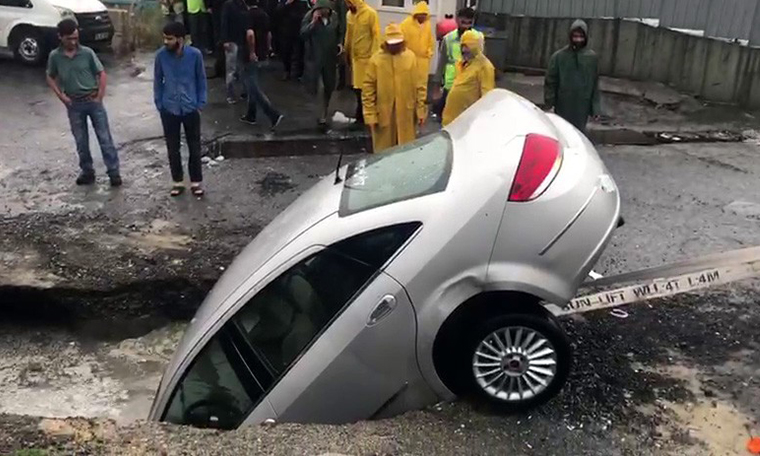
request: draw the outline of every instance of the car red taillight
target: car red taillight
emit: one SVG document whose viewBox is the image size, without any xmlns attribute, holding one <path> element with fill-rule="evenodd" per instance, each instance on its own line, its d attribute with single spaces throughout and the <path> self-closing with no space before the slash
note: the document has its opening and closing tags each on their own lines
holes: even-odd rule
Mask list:
<svg viewBox="0 0 760 456">
<path fill-rule="evenodd" d="M 533 200 L 542 194 L 553 180 L 559 170 L 562 159 L 562 152 L 560 143 L 552 138 L 537 134 L 527 134 L 525 141 L 522 156 L 515 176 L 509 196 L 509 202 L 524 202 Z"/>
</svg>

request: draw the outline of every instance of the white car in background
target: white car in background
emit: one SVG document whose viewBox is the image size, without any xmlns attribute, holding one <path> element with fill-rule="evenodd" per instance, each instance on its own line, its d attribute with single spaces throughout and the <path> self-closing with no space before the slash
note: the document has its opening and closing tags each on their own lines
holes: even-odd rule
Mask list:
<svg viewBox="0 0 760 456">
<path fill-rule="evenodd" d="M 110 45 L 114 30 L 106 6 L 98 0 L 0 0 L 0 47 L 12 51 L 17 59 L 25 64 L 36 65 L 44 62 L 51 49 L 58 45 L 57 25 L 61 20 L 69 17 L 74 19 L 79 23 L 80 42 L 86 46 L 97 47 Z"/>
</svg>

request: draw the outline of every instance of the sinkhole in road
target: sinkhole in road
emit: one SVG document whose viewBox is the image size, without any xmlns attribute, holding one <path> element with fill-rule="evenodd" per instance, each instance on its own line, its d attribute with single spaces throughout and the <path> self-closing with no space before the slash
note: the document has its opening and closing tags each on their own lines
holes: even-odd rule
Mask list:
<svg viewBox="0 0 760 456">
<path fill-rule="evenodd" d="M 189 320 L 212 285 L 208 282 L 194 283 L 183 279 L 128 284 L 107 291 L 64 288 L 0 287 L 3 317 L 0 321 L 0 413 L 53 417 L 111 418 L 122 424 L 146 418 L 162 374 L 178 343 Z"/>
</svg>

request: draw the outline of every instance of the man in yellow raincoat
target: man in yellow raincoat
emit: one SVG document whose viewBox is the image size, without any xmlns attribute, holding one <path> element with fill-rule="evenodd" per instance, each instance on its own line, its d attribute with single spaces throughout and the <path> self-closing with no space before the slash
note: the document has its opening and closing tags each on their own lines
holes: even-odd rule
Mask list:
<svg viewBox="0 0 760 456">
<path fill-rule="evenodd" d="M 422 0 L 415 4 L 412 14 L 401 23 L 401 28 L 405 41 L 407 49 L 411 50 L 417 57 L 417 76 L 426 88 L 428 86 L 428 82 L 430 66 L 430 62 L 433 55 L 435 42 L 430 20 L 430 10 L 426 1 Z"/>
<path fill-rule="evenodd" d="M 461 44 L 462 60 L 457 62 L 456 75 L 451 89 L 447 97 L 442 119 L 442 125 L 446 126 L 453 121 L 464 111 L 495 87 L 495 70 L 493 65 L 483 53 L 483 42 L 476 31 L 467 31 L 462 35 Z"/>
<path fill-rule="evenodd" d="M 392 23 L 385 29 L 385 40 L 381 49 L 369 61 L 362 89 L 362 98 L 365 122 L 372 128 L 373 150 L 376 153 L 395 146 L 416 140 L 416 123 L 424 125 L 426 114 L 426 88 L 415 75 L 417 71 L 417 59 L 413 52 L 406 49 L 403 35 L 399 26 Z"/>
<path fill-rule="evenodd" d="M 381 40 L 379 20 L 377 12 L 362 0 L 344 0 L 349 10 L 347 14 L 347 25 L 344 43 L 344 51 L 351 66 L 352 76 L 352 85 L 357 98 L 356 120 L 358 125 L 364 123 L 362 112 L 362 97 L 361 92 L 367 66 L 370 59 L 379 48 Z"/>
</svg>

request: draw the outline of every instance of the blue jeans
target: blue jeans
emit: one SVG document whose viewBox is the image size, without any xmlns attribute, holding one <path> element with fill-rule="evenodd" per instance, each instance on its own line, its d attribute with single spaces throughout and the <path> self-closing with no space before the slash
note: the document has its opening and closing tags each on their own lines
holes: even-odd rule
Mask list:
<svg viewBox="0 0 760 456">
<path fill-rule="evenodd" d="M 260 87 L 258 74 L 260 70 L 260 62 L 249 62 L 246 68 L 246 79 L 248 102 L 247 118 L 252 119 L 256 119 L 257 113 L 257 106 L 260 105 L 265 114 L 269 117 L 273 125 L 281 115 L 273 106 L 271 102 L 263 92 Z"/>
<path fill-rule="evenodd" d="M 74 137 L 79 158 L 79 165 L 82 172 L 88 174 L 94 174 L 93 160 L 90 152 L 89 137 L 87 118 L 89 117 L 98 140 L 105 165 L 109 176 L 119 175 L 119 158 L 110 131 L 107 113 L 102 103 L 95 101 L 73 101 L 67 108 L 71 129 Z"/>
<path fill-rule="evenodd" d="M 239 77 L 239 69 L 243 66 L 239 55 L 239 51 L 245 52 L 245 50 L 240 49 L 236 43 L 229 43 L 229 50 L 225 50 L 225 64 L 226 66 L 225 81 L 228 98 L 234 98 L 235 96 L 234 86 L 237 79 L 244 79 Z"/>
</svg>

